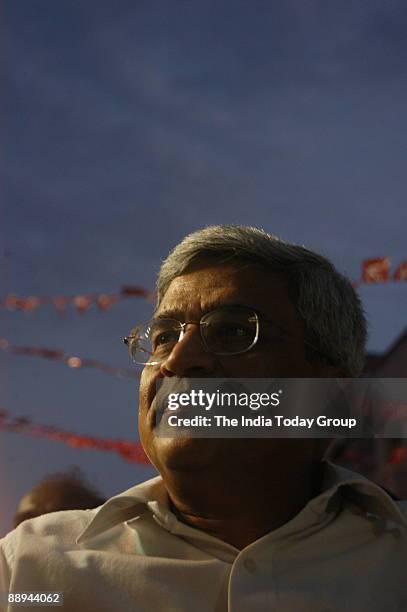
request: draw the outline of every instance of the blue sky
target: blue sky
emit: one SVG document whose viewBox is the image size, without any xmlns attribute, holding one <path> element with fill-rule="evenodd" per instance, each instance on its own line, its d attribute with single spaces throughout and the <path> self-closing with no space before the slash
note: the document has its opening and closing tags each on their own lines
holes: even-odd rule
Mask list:
<svg viewBox="0 0 407 612">
<path fill-rule="evenodd" d="M 406 49 L 407 6 L 403 1 L 338 2 L 287 0 L 283 2 L 201 1 L 95 1 L 7 0 L 3 3 L 2 120 L 4 129 L 1 250 L 1 296 L 114 291 L 125 283 L 152 286 L 162 258 L 187 232 L 212 223 L 237 223 L 254 225 L 327 255 L 345 274 L 358 279 L 361 259 L 388 254 L 395 263 L 406 257 Z M 37 421 L 97 436 L 136 438 L 137 389 L 134 382 L 116 380 L 96 371 L 74 371 L 52 362 L 2 354 L 2 406 L 16 416 L 27 415 Z M 129 365 L 119 340 L 137 319 L 148 317 L 151 306 L 137 299 L 124 301 L 103 314 L 93 310 L 80 317 L 72 311 L 62 319 L 48 306 L 32 313 L 1 312 L 1 334 L 15 344 L 32 344 L 57 348 L 119 366 Z M 58 444 L 1 433 L 0 476 L 5 494 L 0 509 L 0 534 L 6 530 L 18 498 L 44 474 L 78 464 L 106 496 L 120 491 L 154 473 L 105 453 L 70 449 Z M 360 288 L 370 324 L 369 350 L 384 351 L 405 328 L 406 286 L 398 282 L 382 286 Z"/>
</svg>

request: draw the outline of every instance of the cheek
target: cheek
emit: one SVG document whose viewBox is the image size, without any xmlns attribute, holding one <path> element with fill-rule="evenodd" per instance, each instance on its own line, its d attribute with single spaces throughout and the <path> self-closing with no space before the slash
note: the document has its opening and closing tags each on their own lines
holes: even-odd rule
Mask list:
<svg viewBox="0 0 407 612">
<path fill-rule="evenodd" d="M 150 367 L 146 367 L 142 372 L 140 379 L 139 404 L 139 428 L 144 428 L 145 426 L 148 414 L 156 394 L 156 388 L 159 377 L 156 368 Z"/>
<path fill-rule="evenodd" d="M 140 379 L 139 404 L 138 416 L 139 422 L 139 428 L 142 428 L 143 424 L 145 420 L 145 415 L 147 414 L 151 401 L 151 392 L 152 388 L 151 377 L 143 372 Z"/>
<path fill-rule="evenodd" d="M 145 370 L 143 370 L 143 371 L 140 378 L 139 399 L 139 411 L 141 411 L 146 408 L 145 407 L 148 400 L 148 395 L 149 383 L 148 378 L 145 374 Z"/>
<path fill-rule="evenodd" d="M 147 420 L 146 416 L 150 405 L 150 393 L 151 385 L 150 376 L 144 374 L 144 370 L 140 379 L 139 401 L 138 414 L 138 426 L 140 438 L 142 442 L 144 442 L 148 430 L 147 425 Z"/>
</svg>

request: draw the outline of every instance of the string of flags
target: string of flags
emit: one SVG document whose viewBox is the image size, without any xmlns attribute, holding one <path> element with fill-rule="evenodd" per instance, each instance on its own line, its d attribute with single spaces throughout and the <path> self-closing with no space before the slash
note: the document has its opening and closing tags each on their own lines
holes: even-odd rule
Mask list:
<svg viewBox="0 0 407 612">
<path fill-rule="evenodd" d="M 93 359 L 87 359 L 68 354 L 61 350 L 32 346 L 16 346 L 12 345 L 4 338 L 0 338 L 0 350 L 17 355 L 31 356 L 40 357 L 61 362 L 73 369 L 88 368 L 94 368 L 120 379 L 130 378 L 131 379 L 138 379 L 139 375 L 136 370 L 128 368 L 121 368 L 113 367 Z"/>
<path fill-rule="evenodd" d="M 104 313 L 121 300 L 131 297 L 143 298 L 154 304 L 157 293 L 144 287 L 136 285 L 123 285 L 117 293 L 93 293 L 68 296 L 61 295 L 55 296 L 38 296 L 20 297 L 12 293 L 6 296 L 4 300 L 0 302 L 0 307 L 13 311 L 18 310 L 28 312 L 45 305 L 52 305 L 60 314 L 64 314 L 71 305 L 79 313 L 84 313 L 95 307 Z M 407 259 L 400 262 L 392 273 L 391 268 L 391 257 L 376 257 L 361 261 L 361 279 L 352 283 L 355 289 L 362 285 L 377 284 L 392 281 L 398 282 L 407 281 Z"/>
<path fill-rule="evenodd" d="M 118 439 L 109 439 L 69 432 L 58 428 L 34 423 L 29 417 L 13 417 L 5 410 L 0 410 L 0 431 L 17 433 L 31 437 L 42 438 L 63 443 L 72 448 L 81 449 L 92 449 L 116 453 L 126 461 L 143 465 L 151 465 L 140 443 Z M 393 448 L 388 459 L 388 463 L 394 466 L 403 464 L 407 459 L 407 445 Z M 372 458 L 352 449 L 345 449 L 341 459 L 356 464 L 366 464 Z"/>
<path fill-rule="evenodd" d="M 132 442 L 127 440 L 115 439 L 106 439 L 62 430 L 52 426 L 47 426 L 34 423 L 29 417 L 13 417 L 5 410 L 0 410 L 0 431 L 17 433 L 31 437 L 44 438 L 63 443 L 73 448 L 84 449 L 94 449 L 104 451 L 115 452 L 123 459 L 127 461 L 145 465 L 149 465 L 150 463 L 140 443 Z"/>
<path fill-rule="evenodd" d="M 65 314 L 69 306 L 73 306 L 78 313 L 85 313 L 94 306 L 101 311 L 106 311 L 121 300 L 132 297 L 137 297 L 144 298 L 152 303 L 155 303 L 156 293 L 143 287 L 135 285 L 123 285 L 118 293 L 97 293 L 81 294 L 70 296 L 59 295 L 55 296 L 38 296 L 20 297 L 12 293 L 7 295 L 3 301 L 0 301 L 0 307 L 13 311 L 18 310 L 27 312 L 36 310 L 38 308 L 45 305 L 52 305 L 58 313 Z"/>
<path fill-rule="evenodd" d="M 377 257 L 362 261 L 362 269 L 361 280 L 354 282 L 353 285 L 356 288 L 364 284 L 371 284 L 382 283 L 390 281 L 394 281 L 398 282 L 407 280 L 407 260 L 401 261 L 393 273 L 391 271 L 391 259 L 388 257 Z"/>
</svg>

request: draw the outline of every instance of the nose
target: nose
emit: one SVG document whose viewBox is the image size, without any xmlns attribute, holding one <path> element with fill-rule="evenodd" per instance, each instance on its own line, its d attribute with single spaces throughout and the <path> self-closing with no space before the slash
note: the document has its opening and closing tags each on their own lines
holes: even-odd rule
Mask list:
<svg viewBox="0 0 407 612">
<path fill-rule="evenodd" d="M 162 376 L 195 377 L 207 376 L 212 373 L 215 366 L 216 357 L 205 348 L 200 333 L 199 324 L 190 323 L 184 331 L 179 341 L 175 345 L 170 354 L 160 366 L 160 372 Z"/>
</svg>

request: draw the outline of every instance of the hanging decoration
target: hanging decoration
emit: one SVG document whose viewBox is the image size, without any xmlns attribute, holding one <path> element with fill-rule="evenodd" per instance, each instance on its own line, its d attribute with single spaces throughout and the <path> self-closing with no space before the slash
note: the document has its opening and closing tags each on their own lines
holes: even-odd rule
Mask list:
<svg viewBox="0 0 407 612">
<path fill-rule="evenodd" d="M 119 439 L 108 439 L 66 431 L 52 426 L 47 426 L 34 423 L 29 417 L 12 417 L 6 410 L 0 410 L 0 431 L 18 433 L 27 436 L 47 439 L 63 443 L 73 448 L 82 449 L 94 449 L 104 451 L 114 452 L 127 461 L 145 465 L 149 465 L 150 463 L 140 443 Z"/>
<path fill-rule="evenodd" d="M 156 299 L 156 293 L 144 287 L 136 285 L 123 285 L 117 293 L 92 293 L 69 296 L 58 295 L 54 296 L 38 296 L 20 297 L 12 293 L 6 296 L 4 300 L 0 302 L 0 307 L 13 311 L 17 310 L 27 312 L 33 311 L 44 305 L 51 305 L 61 314 L 65 313 L 69 306 L 73 306 L 76 312 L 82 314 L 95 307 L 101 312 L 105 312 L 120 301 L 132 297 L 143 298 L 154 304 Z M 392 260 L 388 257 L 376 257 L 363 260 L 361 264 L 361 280 L 351 282 L 354 288 L 358 288 L 362 285 L 376 284 L 391 281 L 399 282 L 407 281 L 407 260 L 403 260 L 392 274 L 390 269 Z"/>
<path fill-rule="evenodd" d="M 0 338 L 0 350 L 16 355 L 30 356 L 43 358 L 61 362 L 73 369 L 94 368 L 120 379 L 139 379 L 139 374 L 135 369 L 114 367 L 93 359 L 82 358 L 74 355 L 69 354 L 61 350 L 47 348 L 34 346 L 15 346 L 11 344 L 4 338 Z"/>
</svg>

